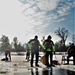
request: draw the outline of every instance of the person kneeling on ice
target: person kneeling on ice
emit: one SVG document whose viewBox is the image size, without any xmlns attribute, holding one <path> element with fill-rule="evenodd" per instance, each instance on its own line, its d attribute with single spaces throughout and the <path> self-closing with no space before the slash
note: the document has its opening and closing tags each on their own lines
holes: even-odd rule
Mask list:
<svg viewBox="0 0 75 75">
<path fill-rule="evenodd" d="M 44 40 L 43 44 L 45 48 L 44 51 L 45 49 L 44 53 L 45 52 L 46 61 L 46 65 L 47 67 L 54 66 L 53 63 L 53 51 L 55 55 L 55 49 L 54 42 L 50 39 L 53 38 L 49 35 L 45 41 Z M 50 57 L 50 65 L 49 62 L 49 55 Z"/>
<path fill-rule="evenodd" d="M 32 38 L 28 43 L 28 47 L 30 48 L 31 52 L 31 64 L 30 62 L 31 66 L 32 68 L 33 66 L 33 62 L 34 56 L 35 54 L 36 61 L 35 62 L 35 66 L 39 67 L 38 63 L 39 55 L 39 50 L 41 45 L 38 39 L 38 36 L 36 35 L 33 40 Z"/>
<path fill-rule="evenodd" d="M 5 58 L 1 59 L 1 61 L 11 61 L 11 56 L 10 49 L 8 47 L 5 51 Z"/>
<path fill-rule="evenodd" d="M 68 53 L 67 60 L 67 64 L 69 64 L 69 59 L 72 55 L 73 57 L 73 63 L 75 66 L 75 47 L 73 43 L 68 47 L 67 52 Z"/>
</svg>

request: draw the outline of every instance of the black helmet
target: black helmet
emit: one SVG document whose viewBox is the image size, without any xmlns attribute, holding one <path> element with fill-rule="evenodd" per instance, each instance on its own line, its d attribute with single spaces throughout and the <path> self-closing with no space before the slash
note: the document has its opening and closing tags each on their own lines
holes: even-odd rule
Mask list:
<svg viewBox="0 0 75 75">
<path fill-rule="evenodd" d="M 36 35 L 35 38 L 36 39 L 39 37 Z"/>
<path fill-rule="evenodd" d="M 73 46 L 74 46 L 74 43 L 70 44 Z"/>
<path fill-rule="evenodd" d="M 48 39 L 51 39 L 52 38 L 50 34 L 48 37 Z"/>
</svg>

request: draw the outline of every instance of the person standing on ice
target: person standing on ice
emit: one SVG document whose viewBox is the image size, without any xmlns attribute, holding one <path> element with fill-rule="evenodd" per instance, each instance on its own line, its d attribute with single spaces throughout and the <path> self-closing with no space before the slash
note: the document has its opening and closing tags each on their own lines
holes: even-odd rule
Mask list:
<svg viewBox="0 0 75 75">
<path fill-rule="evenodd" d="M 49 35 L 45 41 L 44 40 L 43 44 L 45 48 L 44 50 L 46 59 L 46 65 L 47 67 L 54 66 L 52 62 L 53 60 L 53 51 L 55 55 L 55 49 L 54 42 L 50 39 L 53 38 Z M 49 55 L 50 57 L 50 65 L 49 62 Z"/>
<path fill-rule="evenodd" d="M 28 46 L 31 50 L 31 63 L 30 64 L 32 68 L 33 66 L 33 62 L 34 56 L 35 54 L 36 61 L 35 62 L 35 66 L 39 67 L 38 63 L 39 57 L 39 50 L 41 45 L 40 44 L 39 39 L 38 41 L 38 36 L 37 35 L 33 38 L 35 39 L 31 39 L 28 43 Z"/>
</svg>

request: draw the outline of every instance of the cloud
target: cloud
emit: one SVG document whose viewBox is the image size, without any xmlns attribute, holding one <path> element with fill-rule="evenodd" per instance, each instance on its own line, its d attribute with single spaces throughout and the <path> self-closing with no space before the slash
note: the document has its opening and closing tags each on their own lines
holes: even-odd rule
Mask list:
<svg viewBox="0 0 75 75">
<path fill-rule="evenodd" d="M 35 19 L 39 21 L 39 19 L 43 19 L 44 22 L 47 19 L 47 20 L 49 19 L 50 21 L 51 19 L 54 20 L 53 22 L 55 21 L 55 17 L 57 21 L 57 17 L 59 19 L 59 18 L 69 14 L 70 13 L 70 10 L 74 6 L 74 1 L 73 0 L 67 0 L 65 1 L 65 0 L 61 1 L 61 0 L 42 0 L 40 1 L 40 0 L 20 0 L 22 3 L 25 3 L 25 5 L 28 5 L 28 7 L 27 8 L 25 7 L 25 8 L 28 9 L 25 11 L 26 14 L 31 15 Z M 44 15 L 42 15 L 43 13 L 47 13 L 49 10 L 50 12 L 52 11 L 55 10 L 55 13 L 54 12 L 52 12 L 53 13 L 53 16 L 52 15 L 50 15 L 51 13 L 49 15 L 46 15 L 44 14 Z M 39 13 L 41 14 L 39 15 Z M 37 15 L 39 16 L 37 17 Z M 61 22 L 62 20 L 60 20 Z M 28 10 L 30 10 L 28 11 Z M 42 11 L 44 11 L 42 12 Z M 34 14 L 34 13 L 36 13 Z M 47 18 L 45 19 L 45 18 Z M 31 13 L 30 13 L 31 12 Z M 38 18 L 39 17 L 39 18 Z M 50 18 L 49 17 L 50 17 Z"/>
<path fill-rule="evenodd" d="M 64 2 L 66 3 L 64 4 L 63 5 L 58 7 L 57 10 L 57 12 L 60 16 L 64 16 L 69 14 L 70 10 L 72 7 L 72 3 L 68 2 Z"/>
<path fill-rule="evenodd" d="M 55 22 L 60 22 L 66 19 L 64 18 L 59 19 L 55 20 Z"/>
<path fill-rule="evenodd" d="M 66 1 L 64 0 L 63 1 L 59 0 L 30 0 L 32 1 L 28 0 L 22 0 L 22 4 L 24 1 L 24 6 L 25 8 L 23 12 L 23 13 L 26 18 L 25 20 L 30 22 L 30 23 L 32 26 L 35 32 L 37 30 L 39 33 L 44 31 L 45 28 L 49 26 L 50 26 L 51 23 L 64 21 L 65 20 L 65 16 L 63 19 L 63 16 L 68 15 L 70 12 L 70 10 L 72 7 L 73 2 L 71 2 L 67 0 Z M 32 22 L 30 21 L 33 20 Z"/>
<path fill-rule="evenodd" d="M 31 22 L 29 23 L 31 24 L 33 29 L 34 29 L 35 32 L 36 30 L 37 29 L 39 33 L 40 32 L 43 31 L 46 27 L 50 25 L 50 22 L 59 22 L 64 20 L 64 18 L 58 19 L 61 17 L 68 14 L 67 12 L 70 8 L 70 5 L 72 4 L 67 3 L 66 4 L 61 6 L 62 7 L 58 7 L 59 3 L 61 0 L 40 0 L 42 1 L 38 0 L 30 0 L 32 1 L 28 0 L 19 0 L 23 3 L 24 1 L 24 6 L 22 7 L 25 7 L 23 13 L 25 17 L 25 19 L 27 22 Z M 49 11 L 54 11 L 52 10 L 56 10 L 56 14 L 55 12 L 51 13 L 50 13 L 47 15 L 46 13 Z M 66 7 L 66 8 L 63 7 L 67 6 Z M 37 26 L 38 28 L 35 27 Z M 68 4 L 68 6 L 66 5 Z"/>
</svg>

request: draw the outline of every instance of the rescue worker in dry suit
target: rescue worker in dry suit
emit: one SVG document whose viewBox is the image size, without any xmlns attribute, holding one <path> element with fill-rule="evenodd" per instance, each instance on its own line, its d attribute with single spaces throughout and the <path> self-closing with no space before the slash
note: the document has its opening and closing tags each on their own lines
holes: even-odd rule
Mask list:
<svg viewBox="0 0 75 75">
<path fill-rule="evenodd" d="M 30 64 L 32 68 L 33 66 L 33 62 L 34 56 L 35 54 L 36 61 L 35 62 L 35 66 L 38 66 L 39 67 L 38 63 L 39 57 L 39 50 L 41 45 L 40 44 L 39 39 L 38 41 L 38 36 L 35 36 L 33 40 L 32 38 L 28 43 L 28 47 L 30 48 L 31 52 L 31 63 Z"/>
<path fill-rule="evenodd" d="M 43 44 L 45 48 L 45 53 L 46 61 L 46 65 L 47 67 L 54 66 L 52 63 L 53 59 L 53 51 L 55 55 L 55 49 L 54 42 L 50 39 L 53 38 L 49 35 L 45 41 L 44 40 Z M 50 65 L 49 62 L 49 55 L 50 57 Z"/>
</svg>

